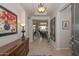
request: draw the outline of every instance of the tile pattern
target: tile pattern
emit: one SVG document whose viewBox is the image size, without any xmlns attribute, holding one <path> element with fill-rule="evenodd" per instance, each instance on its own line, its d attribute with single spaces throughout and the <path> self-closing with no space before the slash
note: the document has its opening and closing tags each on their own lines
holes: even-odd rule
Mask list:
<svg viewBox="0 0 79 59">
<path fill-rule="evenodd" d="M 68 50 L 57 50 L 53 48 L 51 48 L 47 41 L 47 39 L 38 39 L 34 40 L 34 41 L 29 43 L 29 51 L 28 56 L 71 56 L 71 50 L 67 49 Z"/>
</svg>

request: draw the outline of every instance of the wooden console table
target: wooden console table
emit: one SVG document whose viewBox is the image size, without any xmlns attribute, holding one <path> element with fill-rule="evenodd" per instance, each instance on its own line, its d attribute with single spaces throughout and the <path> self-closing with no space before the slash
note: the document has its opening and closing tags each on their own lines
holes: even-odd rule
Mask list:
<svg viewBox="0 0 79 59">
<path fill-rule="evenodd" d="M 0 56 L 26 56 L 28 54 L 29 50 L 29 39 L 27 37 L 27 39 L 23 41 L 20 39 L 17 40 L 6 45 L 2 47 L 0 47 Z"/>
</svg>

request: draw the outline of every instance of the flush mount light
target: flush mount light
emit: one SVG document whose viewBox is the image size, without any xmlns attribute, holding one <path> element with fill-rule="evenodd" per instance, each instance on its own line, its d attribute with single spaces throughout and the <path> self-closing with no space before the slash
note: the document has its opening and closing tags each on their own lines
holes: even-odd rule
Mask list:
<svg viewBox="0 0 79 59">
<path fill-rule="evenodd" d="M 40 3 L 40 5 L 38 5 L 38 12 L 40 13 L 44 13 L 46 9 L 43 5 L 43 4 Z"/>
</svg>

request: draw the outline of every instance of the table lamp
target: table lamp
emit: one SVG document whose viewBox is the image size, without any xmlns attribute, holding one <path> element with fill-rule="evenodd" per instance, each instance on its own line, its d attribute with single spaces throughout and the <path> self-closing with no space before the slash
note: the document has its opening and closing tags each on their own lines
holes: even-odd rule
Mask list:
<svg viewBox="0 0 79 59">
<path fill-rule="evenodd" d="M 24 32 L 25 32 L 24 28 L 25 24 L 21 24 L 22 28 L 22 32 L 21 30 L 22 34 L 22 41 L 25 40 Z"/>
</svg>

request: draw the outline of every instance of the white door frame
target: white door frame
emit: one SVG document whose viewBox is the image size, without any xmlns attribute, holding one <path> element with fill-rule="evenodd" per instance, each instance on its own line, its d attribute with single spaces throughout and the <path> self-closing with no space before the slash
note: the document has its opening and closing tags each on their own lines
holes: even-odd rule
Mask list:
<svg viewBox="0 0 79 59">
<path fill-rule="evenodd" d="M 48 16 L 32 16 L 30 20 L 30 27 L 32 28 L 29 28 L 30 34 L 29 32 L 29 36 L 31 43 L 33 40 L 33 20 L 48 20 L 48 34 L 50 37 L 50 17 Z"/>
</svg>

